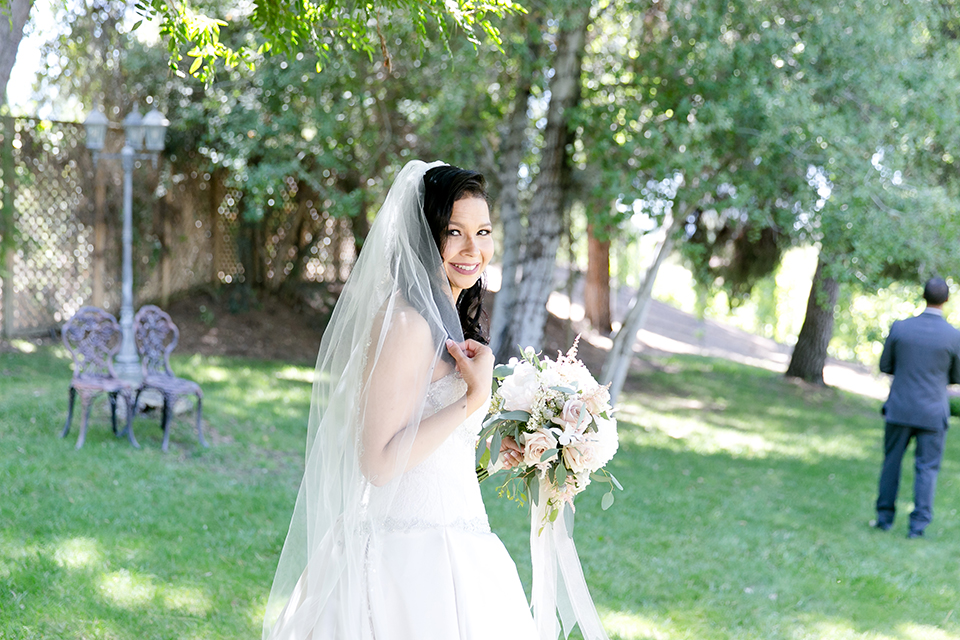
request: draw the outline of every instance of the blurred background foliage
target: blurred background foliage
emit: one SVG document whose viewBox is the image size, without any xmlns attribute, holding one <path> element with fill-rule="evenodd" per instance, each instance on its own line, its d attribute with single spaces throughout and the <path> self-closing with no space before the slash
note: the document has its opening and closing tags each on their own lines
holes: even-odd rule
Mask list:
<svg viewBox="0 0 960 640">
<path fill-rule="evenodd" d="M 497 37 L 479 40 L 440 21 L 404 21 L 410 3 L 398 3 L 381 14 L 389 32 L 371 36 L 381 51 L 330 36 L 316 46 L 291 42 L 281 56 L 262 44 L 277 36 L 241 6 L 199 3 L 196 9 L 228 13 L 218 37 L 227 48 L 247 51 L 246 62 L 200 78 L 170 71 L 170 43 L 158 22 L 143 22 L 127 3 L 109 0 L 38 3 L 30 29 L 44 38 L 29 108 L 54 119 L 79 119 L 98 103 L 115 122 L 135 105 L 160 107 L 171 122 L 160 192 L 191 175 L 214 175 L 239 194 L 237 244 L 244 269 L 231 286 L 280 290 L 295 285 L 321 237 L 302 221 L 301 206 L 346 221 L 358 248 L 391 176 L 410 158 L 436 159 L 480 169 L 489 177 L 495 215 L 504 224 L 517 217 L 520 232 L 501 235 L 505 250 L 518 254 L 524 278 L 537 275 L 524 263 L 533 239 L 525 231 L 553 212 L 530 209 L 544 185 L 560 183 L 563 233 L 551 241 L 571 278 L 581 278 L 594 259 L 614 290 L 642 282 L 653 242 L 669 212 L 682 217 L 676 266 L 667 268 L 655 291 L 704 314 L 722 316 L 782 342 L 794 342 L 807 312 L 803 303 L 816 264 L 824 266 L 818 287 L 837 285 L 836 302 L 830 309 L 831 354 L 872 362 L 890 319 L 915 309 L 917 283 L 936 273 L 954 279 L 958 272 L 957 160 L 960 125 L 960 63 L 956 0 L 890 1 L 709 0 L 705 2 L 595 0 L 579 23 L 574 0 L 540 0 L 494 21 Z M 580 30 L 586 35 L 572 72 L 558 65 L 558 39 Z M 568 108 L 550 112 L 557 85 L 577 83 Z M 560 145 L 563 162 L 544 168 L 550 145 Z M 557 140 L 546 138 L 551 116 L 566 133 Z M 607 247 L 605 259 L 589 252 L 591 239 Z M 599 315 L 588 303 L 587 318 Z"/>
</svg>

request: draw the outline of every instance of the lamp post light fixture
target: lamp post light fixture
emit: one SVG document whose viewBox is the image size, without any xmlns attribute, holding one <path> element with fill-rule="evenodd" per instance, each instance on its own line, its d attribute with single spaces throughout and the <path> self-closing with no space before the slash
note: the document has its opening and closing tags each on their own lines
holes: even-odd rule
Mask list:
<svg viewBox="0 0 960 640">
<path fill-rule="evenodd" d="M 164 148 L 164 141 L 168 121 L 156 108 L 142 118 L 136 105 L 123 121 L 126 143 L 119 154 L 103 153 L 108 120 L 100 109 L 96 108 L 89 114 L 84 123 L 86 131 L 86 147 L 92 152 L 95 165 L 102 158 L 121 160 L 124 174 L 123 228 L 122 235 L 122 295 L 120 324 L 122 336 L 121 348 L 116 358 L 116 370 L 119 377 L 138 383 L 142 374 L 133 335 L 133 316 L 132 221 L 132 175 L 136 159 L 150 159 L 155 167 L 158 155 Z M 145 138 L 147 153 L 142 153 Z"/>
</svg>

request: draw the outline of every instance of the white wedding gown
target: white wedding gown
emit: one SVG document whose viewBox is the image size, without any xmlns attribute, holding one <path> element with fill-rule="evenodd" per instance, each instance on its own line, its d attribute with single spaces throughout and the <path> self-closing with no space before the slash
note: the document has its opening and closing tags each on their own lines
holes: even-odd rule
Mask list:
<svg viewBox="0 0 960 640">
<path fill-rule="evenodd" d="M 431 456 L 401 476 L 378 551 L 366 577 L 379 588 L 371 596 L 369 611 L 374 640 L 530 640 L 538 636 L 515 566 L 499 538 L 491 532 L 475 471 L 475 446 L 486 410 L 485 406 L 466 419 Z M 430 384 L 426 412 L 433 412 L 463 396 L 467 385 L 454 373 Z"/>
</svg>

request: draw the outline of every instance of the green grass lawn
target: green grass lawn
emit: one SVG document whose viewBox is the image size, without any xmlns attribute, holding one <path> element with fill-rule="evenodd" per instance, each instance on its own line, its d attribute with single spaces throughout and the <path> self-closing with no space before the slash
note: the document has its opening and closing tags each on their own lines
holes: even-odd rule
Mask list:
<svg viewBox="0 0 960 640">
<path fill-rule="evenodd" d="M 856 638 L 918 640 L 960 639 L 960 481 L 960 446 L 948 445 L 936 501 L 937 513 L 925 541 L 905 538 L 913 472 L 904 473 L 906 491 L 893 532 L 869 529 L 879 464 L 882 429 L 876 401 L 840 392 L 794 385 L 769 372 L 719 360 L 679 357 L 653 361 L 652 373 L 634 374 L 620 408 L 621 448 L 611 467 L 625 487 L 611 511 L 600 511 L 601 490 L 588 490 L 578 501 L 575 538 L 593 595 L 612 639 L 745 639 Z M 204 424 L 211 449 L 201 449 L 192 430 L 192 412 L 177 418 L 168 454 L 160 453 L 159 417 L 139 416 L 134 424 L 141 451 L 112 436 L 105 399 L 95 405 L 85 447 L 73 450 L 80 416 L 67 439 L 61 440 L 70 371 L 61 349 L 43 348 L 33 354 L 0 354 L 0 638 L 113 639 L 255 639 L 299 481 L 312 369 L 280 363 L 194 356 L 175 358 L 174 369 L 204 386 Z M 513 504 L 497 499 L 494 481 L 483 484 L 492 526 L 503 537 L 529 589 L 528 516 Z"/>
</svg>

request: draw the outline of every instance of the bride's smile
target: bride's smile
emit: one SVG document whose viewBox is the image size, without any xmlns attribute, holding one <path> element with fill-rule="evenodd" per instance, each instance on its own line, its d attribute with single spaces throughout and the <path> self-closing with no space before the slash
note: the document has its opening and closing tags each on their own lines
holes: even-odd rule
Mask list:
<svg viewBox="0 0 960 640">
<path fill-rule="evenodd" d="M 468 196 L 454 202 L 443 245 L 442 257 L 445 271 L 452 289 L 454 300 L 458 299 L 460 292 L 473 286 L 477 281 L 492 257 L 494 246 L 488 206 L 484 198 Z"/>
</svg>

